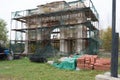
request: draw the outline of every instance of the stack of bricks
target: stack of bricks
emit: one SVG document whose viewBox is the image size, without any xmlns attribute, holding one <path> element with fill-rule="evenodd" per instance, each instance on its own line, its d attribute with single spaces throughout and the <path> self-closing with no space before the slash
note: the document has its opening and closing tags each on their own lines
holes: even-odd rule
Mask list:
<svg viewBox="0 0 120 80">
<path fill-rule="evenodd" d="M 84 66 L 85 62 L 85 58 L 83 57 L 79 58 L 77 60 L 77 67 L 81 69 L 84 69 L 85 64 Z"/>
<path fill-rule="evenodd" d="M 94 69 L 97 70 L 110 70 L 110 59 L 106 59 L 100 58 L 98 59 L 97 59 L 95 64 L 94 65 Z"/>
<path fill-rule="evenodd" d="M 92 69 L 99 70 L 109 70 L 110 68 L 110 60 L 108 59 L 98 58 L 98 56 L 96 55 L 85 55 L 77 59 L 77 67 L 81 69 L 94 70 Z"/>
</svg>

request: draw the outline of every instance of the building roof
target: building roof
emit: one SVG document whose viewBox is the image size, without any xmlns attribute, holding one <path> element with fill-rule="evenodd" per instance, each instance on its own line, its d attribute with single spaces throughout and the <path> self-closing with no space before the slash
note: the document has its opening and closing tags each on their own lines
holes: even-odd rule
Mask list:
<svg viewBox="0 0 120 80">
<path fill-rule="evenodd" d="M 36 7 L 53 7 L 57 5 L 66 4 L 68 3 L 65 1 L 54 1 L 56 2 L 47 3 L 43 5 L 39 5 Z"/>
</svg>

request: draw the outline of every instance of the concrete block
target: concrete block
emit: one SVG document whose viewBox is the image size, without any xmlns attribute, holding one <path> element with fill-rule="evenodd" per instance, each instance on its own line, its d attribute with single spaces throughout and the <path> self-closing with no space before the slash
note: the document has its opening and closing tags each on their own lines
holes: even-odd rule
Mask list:
<svg viewBox="0 0 120 80">
<path fill-rule="evenodd" d="M 103 74 L 96 75 L 95 80 L 120 80 L 120 77 L 117 78 L 113 77 L 110 76 L 110 72 L 106 72 L 106 73 L 102 75 Z"/>
<path fill-rule="evenodd" d="M 110 80 L 110 77 L 103 75 L 100 74 L 96 76 L 95 79 L 96 80 Z"/>
<path fill-rule="evenodd" d="M 48 61 L 47 63 L 52 65 L 54 62 L 55 61 Z"/>
<path fill-rule="evenodd" d="M 105 74 L 104 72 L 104 75 L 109 76 L 111 76 L 111 73 L 110 72 L 106 72 Z M 120 78 L 120 74 L 118 74 L 118 78 Z"/>
</svg>

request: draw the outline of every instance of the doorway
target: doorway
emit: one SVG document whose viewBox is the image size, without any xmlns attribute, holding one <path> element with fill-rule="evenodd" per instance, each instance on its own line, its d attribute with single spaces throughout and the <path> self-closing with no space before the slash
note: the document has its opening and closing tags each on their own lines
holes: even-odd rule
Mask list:
<svg viewBox="0 0 120 80">
<path fill-rule="evenodd" d="M 76 50 L 74 49 L 76 49 L 76 45 L 74 44 L 76 44 L 76 40 L 70 39 L 68 40 L 67 41 L 67 52 L 70 54 L 74 54 Z"/>
</svg>

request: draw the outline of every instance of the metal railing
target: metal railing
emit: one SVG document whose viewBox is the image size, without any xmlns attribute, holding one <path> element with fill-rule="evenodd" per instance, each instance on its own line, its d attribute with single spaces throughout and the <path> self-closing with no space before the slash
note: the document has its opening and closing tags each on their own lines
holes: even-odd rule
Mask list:
<svg viewBox="0 0 120 80">
<path fill-rule="evenodd" d="M 86 7 L 90 7 L 90 8 L 97 18 L 98 19 L 99 19 L 99 15 L 94 5 L 93 6 L 93 2 L 90 0 L 81 0 L 85 5 Z"/>
<path fill-rule="evenodd" d="M 33 9 L 23 10 L 20 11 L 12 12 L 12 18 L 18 18 L 28 16 L 35 14 L 38 14 L 38 8 Z"/>
</svg>

